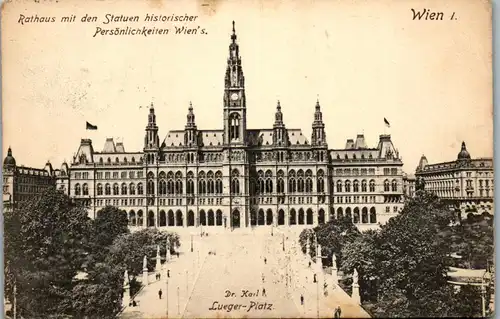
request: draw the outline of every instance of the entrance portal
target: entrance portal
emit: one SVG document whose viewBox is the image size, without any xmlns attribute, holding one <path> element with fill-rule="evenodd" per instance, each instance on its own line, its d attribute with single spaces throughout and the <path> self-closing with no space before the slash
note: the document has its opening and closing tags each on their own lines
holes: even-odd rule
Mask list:
<svg viewBox="0 0 500 319">
<path fill-rule="evenodd" d="M 232 214 L 232 227 L 235 228 L 239 228 L 240 226 L 240 212 L 238 210 L 234 210 Z"/>
</svg>

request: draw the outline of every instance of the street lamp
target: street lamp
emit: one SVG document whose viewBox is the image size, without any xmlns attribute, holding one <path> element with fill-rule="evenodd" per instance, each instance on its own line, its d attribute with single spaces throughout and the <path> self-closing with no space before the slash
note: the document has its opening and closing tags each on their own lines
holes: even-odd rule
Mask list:
<svg viewBox="0 0 500 319">
<path fill-rule="evenodd" d="M 180 308 L 179 303 L 180 305 L 179 294 L 179 285 L 177 288 L 177 300 L 178 310 L 178 314 L 180 314 Z"/>
<path fill-rule="evenodd" d="M 285 235 L 283 232 L 282 237 L 282 243 L 283 251 L 285 251 Z"/>
<path fill-rule="evenodd" d="M 168 319 L 169 313 L 169 300 L 168 295 L 169 297 L 168 283 L 169 279 L 168 281 L 168 276 L 166 276 L 166 301 L 167 305 L 166 314 Z"/>
<path fill-rule="evenodd" d="M 191 252 L 193 252 L 193 235 L 191 235 Z"/>
</svg>

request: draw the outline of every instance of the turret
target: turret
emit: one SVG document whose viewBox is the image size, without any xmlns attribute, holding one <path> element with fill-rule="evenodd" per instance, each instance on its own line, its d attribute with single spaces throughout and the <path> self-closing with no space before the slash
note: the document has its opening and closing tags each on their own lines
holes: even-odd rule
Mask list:
<svg viewBox="0 0 500 319">
<path fill-rule="evenodd" d="M 325 126 L 322 119 L 322 114 L 320 106 L 319 100 L 317 100 L 315 108 L 314 120 L 312 126 L 312 133 L 311 142 L 313 146 L 326 146 L 326 141 Z"/>
<path fill-rule="evenodd" d="M 282 146 L 286 147 L 288 144 L 288 139 L 287 132 L 285 126 L 283 122 L 283 115 L 281 111 L 281 108 L 280 101 L 277 102 L 277 107 L 275 115 L 275 121 L 273 125 L 273 144 L 276 146 Z"/>
<path fill-rule="evenodd" d="M 147 162 L 151 164 L 156 162 L 159 155 L 159 146 L 158 127 L 156 124 L 156 117 L 153 103 L 151 103 L 148 116 L 148 121 L 147 125 L 145 129 L 146 133 L 145 136 L 144 149 L 145 155 Z"/>
</svg>

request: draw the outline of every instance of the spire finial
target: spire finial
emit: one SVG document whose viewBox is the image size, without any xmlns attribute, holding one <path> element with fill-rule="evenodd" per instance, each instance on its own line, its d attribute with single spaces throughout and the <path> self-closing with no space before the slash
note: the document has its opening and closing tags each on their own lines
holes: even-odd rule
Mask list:
<svg viewBox="0 0 500 319">
<path fill-rule="evenodd" d="M 192 103 L 190 100 L 189 105 L 189 111 L 192 111 L 193 110 Z"/>
<path fill-rule="evenodd" d="M 233 43 L 235 42 L 236 38 L 235 27 L 235 23 L 233 19 L 232 24 L 232 33 L 231 38 Z"/>
<path fill-rule="evenodd" d="M 466 146 L 465 141 L 462 141 L 462 145 L 461 146 L 462 150 L 465 150 L 466 148 Z"/>
</svg>

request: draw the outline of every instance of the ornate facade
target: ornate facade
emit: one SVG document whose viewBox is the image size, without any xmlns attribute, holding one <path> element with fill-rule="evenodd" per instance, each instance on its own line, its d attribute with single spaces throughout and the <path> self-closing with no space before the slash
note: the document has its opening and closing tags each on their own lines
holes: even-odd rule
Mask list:
<svg viewBox="0 0 500 319">
<path fill-rule="evenodd" d="M 4 159 L 3 166 L 3 206 L 6 210 L 17 206 L 20 202 L 28 200 L 41 193 L 47 188 L 51 187 L 55 187 L 56 181 L 55 172 L 52 167 L 52 166 L 48 161 L 43 169 L 34 168 L 22 166 L 17 166 L 15 158 L 13 157 L 11 148 L 9 147 L 6 158 Z"/>
<path fill-rule="evenodd" d="M 280 103 L 277 103 L 273 128 L 251 129 L 247 127 L 247 111 L 244 74 L 233 21 L 233 27 L 225 76 L 225 88 L 223 94 L 223 129 L 201 130 L 196 125 L 194 108 L 190 103 L 184 130 L 169 130 L 164 139 L 160 139 L 154 105 L 151 104 L 145 130 L 144 147 L 142 151 L 126 152 L 122 143 L 114 143 L 113 139 L 107 139 L 102 152 L 95 151 L 90 139 L 82 139 L 76 155 L 70 165 L 64 164 L 58 172 L 57 187 L 88 206 L 92 216 L 105 205 L 113 205 L 127 210 L 131 227 L 193 227 L 201 225 L 233 228 L 266 225 L 282 226 L 301 225 L 316 225 L 340 216 L 350 216 L 360 228 L 376 227 L 397 213 L 402 207 L 402 163 L 388 135 L 381 135 L 377 148 L 368 148 L 361 134 L 355 141 L 349 139 L 345 149 L 328 149 L 320 102 L 315 103 L 311 140 L 302 134 L 302 130 L 286 127 Z"/>
<path fill-rule="evenodd" d="M 482 158 L 472 159 L 466 148 L 465 142 L 463 142 L 459 153 L 455 161 L 432 164 L 428 164 L 427 158 L 423 155 L 416 170 L 416 174 L 417 180 L 422 180 L 425 189 L 448 201 L 452 207 L 464 217 L 464 214 L 473 213 L 481 213 L 486 212 L 493 215 L 494 179 L 493 158 Z"/>
</svg>

